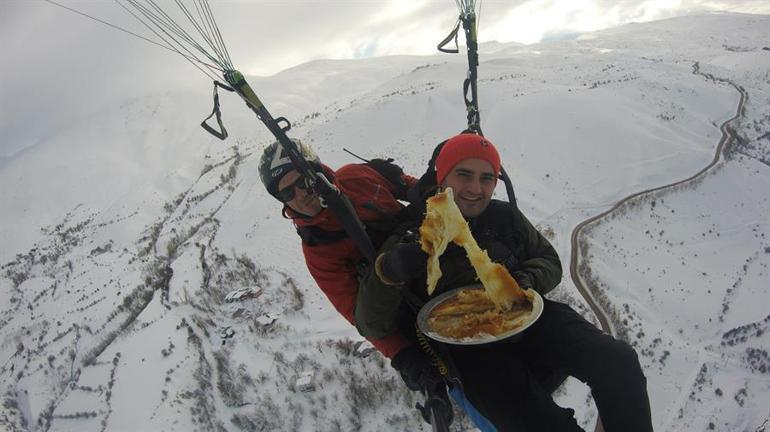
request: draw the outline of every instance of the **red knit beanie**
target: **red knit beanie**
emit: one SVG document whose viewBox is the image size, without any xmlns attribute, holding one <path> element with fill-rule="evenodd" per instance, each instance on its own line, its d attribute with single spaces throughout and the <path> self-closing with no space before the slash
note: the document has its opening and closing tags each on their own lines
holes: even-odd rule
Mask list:
<svg viewBox="0 0 770 432">
<path fill-rule="evenodd" d="M 445 178 L 458 163 L 466 159 L 474 158 L 484 160 L 490 163 L 494 169 L 495 177 L 499 175 L 501 163 L 499 155 L 494 145 L 484 137 L 473 133 L 463 133 L 450 138 L 444 145 L 436 159 L 435 163 L 437 184 L 440 186 Z"/>
</svg>

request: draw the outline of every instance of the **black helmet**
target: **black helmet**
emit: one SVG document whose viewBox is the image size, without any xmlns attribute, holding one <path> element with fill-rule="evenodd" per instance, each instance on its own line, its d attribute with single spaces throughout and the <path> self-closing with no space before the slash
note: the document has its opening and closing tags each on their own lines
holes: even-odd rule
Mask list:
<svg viewBox="0 0 770 432">
<path fill-rule="evenodd" d="M 277 140 L 265 148 L 259 163 L 258 168 L 261 180 L 264 185 L 270 194 L 276 196 L 279 181 L 285 174 L 295 168 L 283 147 Z M 292 139 L 292 144 L 299 146 L 300 153 L 316 172 L 321 170 L 321 161 L 312 149 L 307 145 L 302 143 L 297 139 Z"/>
</svg>

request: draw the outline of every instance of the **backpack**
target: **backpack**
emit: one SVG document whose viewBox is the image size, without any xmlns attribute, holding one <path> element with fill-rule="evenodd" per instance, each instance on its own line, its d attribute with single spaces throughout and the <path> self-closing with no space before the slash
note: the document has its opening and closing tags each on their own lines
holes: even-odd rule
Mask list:
<svg viewBox="0 0 770 432">
<path fill-rule="evenodd" d="M 388 181 L 395 189 L 395 199 L 407 201 L 408 186 L 402 178 L 403 170 L 400 166 L 394 163 L 392 158 L 384 159 L 376 158 L 361 164 L 373 169 Z M 310 246 L 335 243 L 349 237 L 346 231 L 342 230 L 336 231 L 331 231 L 315 226 L 299 226 L 296 230 L 303 243 Z M 371 240 L 377 251 L 382 243 L 395 227 L 399 225 L 402 219 L 398 214 L 374 221 L 362 221 Z"/>
</svg>

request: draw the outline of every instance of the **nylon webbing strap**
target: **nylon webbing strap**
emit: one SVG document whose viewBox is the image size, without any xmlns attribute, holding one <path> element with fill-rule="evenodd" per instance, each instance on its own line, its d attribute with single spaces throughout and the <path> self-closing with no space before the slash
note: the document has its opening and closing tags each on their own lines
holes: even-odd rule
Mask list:
<svg viewBox="0 0 770 432">
<path fill-rule="evenodd" d="M 469 90 L 472 90 L 471 86 L 473 82 L 470 77 L 465 79 L 463 86 L 464 101 L 465 101 L 467 112 L 467 116 L 468 130 L 472 131 L 483 136 L 483 133 L 480 126 L 480 115 L 477 106 L 477 102 L 473 98 L 473 94 L 471 94 L 471 98 L 469 100 Z"/>
<path fill-rule="evenodd" d="M 501 165 L 500 172 L 500 178 L 503 182 L 505 186 L 510 205 L 511 205 L 514 210 L 518 209 L 517 205 L 517 201 L 515 196 L 515 192 L 513 187 L 512 182 L 509 176 L 503 167 Z"/>
<path fill-rule="evenodd" d="M 325 176 L 317 176 L 318 180 L 315 185 L 315 189 L 326 202 L 328 207 L 338 219 L 345 230 L 348 233 L 363 255 L 369 262 L 373 264 L 376 258 L 376 251 L 371 241 L 366 232 L 365 227 L 359 218 L 349 198 L 341 191 L 332 184 L 329 181 Z"/>
<path fill-rule="evenodd" d="M 228 134 L 223 124 L 221 117 L 220 105 L 218 91 L 218 86 L 233 93 L 234 89 L 218 81 L 214 81 L 213 94 L 214 106 L 212 112 L 201 124 L 204 129 L 221 140 L 225 140 L 227 138 Z M 215 116 L 220 129 L 219 132 L 207 124 L 207 121 L 213 117 Z"/>
<path fill-rule="evenodd" d="M 482 135 L 480 125 L 480 114 L 478 104 L 477 82 L 478 54 L 478 49 L 476 29 L 476 18 L 473 12 L 460 17 L 463 28 L 465 33 L 467 46 L 468 70 L 468 75 L 463 85 L 463 90 L 466 107 L 468 112 L 467 119 L 469 128 Z"/>
<path fill-rule="evenodd" d="M 448 36 L 437 45 L 437 49 L 442 52 L 447 53 L 459 53 L 458 36 L 458 32 L 461 22 L 459 18 L 455 26 Z M 455 48 L 443 48 L 454 39 Z"/>
<path fill-rule="evenodd" d="M 461 25 L 462 26 L 466 37 L 468 64 L 468 74 L 463 83 L 463 96 L 467 112 L 467 117 L 468 129 L 477 133 L 483 135 L 480 125 L 480 115 L 478 106 L 477 85 L 478 49 L 476 30 L 476 18 L 474 13 L 465 13 L 460 15 L 453 29 L 437 46 L 438 50 L 445 53 L 459 53 L 458 34 Z M 454 40 L 455 48 L 446 48 L 444 47 Z"/>
</svg>

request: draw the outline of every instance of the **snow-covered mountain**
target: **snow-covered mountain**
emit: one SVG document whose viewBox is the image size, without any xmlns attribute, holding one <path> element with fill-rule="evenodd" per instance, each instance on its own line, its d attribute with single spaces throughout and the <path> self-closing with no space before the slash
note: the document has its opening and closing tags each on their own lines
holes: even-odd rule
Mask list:
<svg viewBox="0 0 770 432">
<path fill-rule="evenodd" d="M 407 391 L 381 355 L 363 351 L 356 331 L 335 312 L 308 275 L 293 228 L 260 184 L 256 168 L 260 154 L 272 138 L 236 96 L 221 94 L 225 123 L 231 135 L 223 144 L 197 127 L 211 108 L 210 87 L 194 92 L 182 89 L 127 101 L 61 130 L 42 132 L 36 145 L 0 162 L 0 430 L 132 430 L 418 430 L 425 427 L 413 407 L 420 397 Z M 626 26 L 539 45 L 493 44 L 481 56 L 479 89 L 483 131 L 498 147 L 515 184 L 520 207 L 554 243 L 567 270 L 572 254 L 571 235 L 581 222 L 610 209 L 630 195 L 690 178 L 713 161 L 725 130 L 732 132 L 714 167 L 692 180 L 631 199 L 579 232 L 581 277 L 610 320 L 615 333 L 636 347 L 648 378 L 655 428 L 659 431 L 761 431 L 770 420 L 770 315 L 768 290 L 770 253 L 770 16 L 711 14 Z M 465 56 L 438 55 L 314 61 L 266 78 L 248 79 L 273 114 L 293 120 L 292 136 L 310 143 L 329 166 L 355 162 L 342 148 L 367 157 L 392 156 L 412 174 L 422 173 L 433 146 L 466 126 L 461 84 L 466 72 Z M 580 424 L 592 431 L 597 415 L 587 387 L 571 379 L 556 393 L 559 403 L 575 408 Z M 567 302 L 598 323 L 567 271 L 563 281 L 550 297 Z M 314 372 L 315 391 L 298 388 L 295 378 Z M 249 288 L 247 296 L 228 302 L 227 294 Z M 468 421 L 460 417 L 453 429 L 473 430 Z"/>
</svg>

